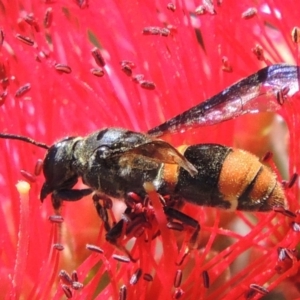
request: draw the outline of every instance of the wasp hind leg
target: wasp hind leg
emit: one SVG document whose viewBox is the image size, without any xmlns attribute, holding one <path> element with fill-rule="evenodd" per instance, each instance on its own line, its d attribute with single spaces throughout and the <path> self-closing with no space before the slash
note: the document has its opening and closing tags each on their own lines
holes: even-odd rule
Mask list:
<svg viewBox="0 0 300 300">
<path fill-rule="evenodd" d="M 181 222 L 186 225 L 190 226 L 195 229 L 194 230 L 189 242 L 192 249 L 196 247 L 199 234 L 200 230 L 200 225 L 198 221 L 191 217 L 179 211 L 178 210 L 168 206 L 164 206 L 163 209 L 166 216 L 172 219 L 175 219 Z"/>
</svg>

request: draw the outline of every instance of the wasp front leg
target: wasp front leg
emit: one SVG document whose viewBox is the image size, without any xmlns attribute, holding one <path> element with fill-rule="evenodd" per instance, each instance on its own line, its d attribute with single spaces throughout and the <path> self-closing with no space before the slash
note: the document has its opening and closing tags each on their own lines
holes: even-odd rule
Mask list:
<svg viewBox="0 0 300 300">
<path fill-rule="evenodd" d="M 63 201 L 67 201 L 72 202 L 77 201 L 88 195 L 92 193 L 94 191 L 93 190 L 89 188 L 87 189 L 65 189 L 57 190 L 53 191 L 51 198 L 53 207 L 55 210 L 59 210 L 59 209 L 61 206 Z"/>
</svg>

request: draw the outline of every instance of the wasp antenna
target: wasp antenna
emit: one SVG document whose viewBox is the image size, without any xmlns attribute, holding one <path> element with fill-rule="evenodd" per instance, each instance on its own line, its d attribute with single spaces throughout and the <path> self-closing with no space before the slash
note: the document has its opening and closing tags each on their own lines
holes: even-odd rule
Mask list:
<svg viewBox="0 0 300 300">
<path fill-rule="evenodd" d="M 5 133 L 0 133 L 0 138 L 7 139 L 12 139 L 19 140 L 35 145 L 35 146 L 43 148 L 48 150 L 51 147 L 44 143 L 38 142 L 28 137 L 24 136 L 17 135 L 13 134 Z"/>
</svg>

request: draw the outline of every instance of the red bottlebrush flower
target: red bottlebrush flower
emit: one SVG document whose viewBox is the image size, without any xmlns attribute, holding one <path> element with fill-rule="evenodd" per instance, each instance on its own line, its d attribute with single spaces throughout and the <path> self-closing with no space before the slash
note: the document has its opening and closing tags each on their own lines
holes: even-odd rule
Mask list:
<svg viewBox="0 0 300 300">
<path fill-rule="evenodd" d="M 44 178 L 40 174 L 41 162 L 46 150 L 19 141 L 1 140 L 0 177 L 1 271 L 0 292 L 8 299 L 59 299 L 64 296 L 76 299 L 144 299 L 154 297 L 158 299 L 257 299 L 269 293 L 270 297 L 280 294 L 289 299 L 299 297 L 299 260 L 298 245 L 300 241 L 299 183 L 294 175 L 300 173 L 299 150 L 299 97 L 296 93 L 292 98 L 278 80 L 277 100 L 284 100 L 278 116 L 271 113 L 240 117 L 211 127 L 198 128 L 165 138 L 174 145 L 204 143 L 216 143 L 245 148 L 262 157 L 270 150 L 274 156 L 267 161 L 278 175 L 287 181 L 285 192 L 288 202 L 288 210 L 278 208 L 266 213 L 226 212 L 218 209 L 186 204 L 180 210 L 198 221 L 201 227 L 195 250 L 190 248 L 190 239 L 194 231 L 190 225 L 167 221 L 162 203 L 171 201 L 166 195 L 163 199 L 148 186 L 148 199 L 142 199 L 132 192 L 126 203 L 106 200 L 103 204 L 109 213 L 109 225 L 122 219 L 118 238 L 112 237 L 113 245 L 105 240 L 105 226 L 96 213 L 91 197 L 87 197 L 77 202 L 64 202 L 59 216 L 55 216 L 49 196 L 42 205 L 39 199 Z M 141 1 L 12 1 L 1 2 L 0 49 L 0 131 L 27 136 L 49 145 L 66 136 L 82 136 L 105 127 L 121 127 L 144 132 L 225 89 L 230 85 L 268 65 L 279 63 L 299 64 L 299 13 L 293 1 L 257 1 L 253 7 L 253 1 L 204 1 L 196 4 L 191 1 Z M 135 214 L 125 212 L 127 205 Z M 287 125 L 289 132 L 284 129 L 283 120 Z"/>
</svg>

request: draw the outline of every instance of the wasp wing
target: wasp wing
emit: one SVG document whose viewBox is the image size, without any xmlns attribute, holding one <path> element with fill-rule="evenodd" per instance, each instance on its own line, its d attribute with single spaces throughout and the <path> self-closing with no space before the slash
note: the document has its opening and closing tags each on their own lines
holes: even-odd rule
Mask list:
<svg viewBox="0 0 300 300">
<path fill-rule="evenodd" d="M 227 88 L 218 94 L 198 105 L 193 107 L 158 126 L 148 131 L 148 134 L 155 136 L 160 136 L 168 132 L 172 133 L 185 130 L 193 127 L 211 125 L 249 113 L 255 113 L 265 111 L 275 111 L 281 108 L 282 102 L 279 98 L 294 95 L 299 89 L 300 67 L 284 64 L 278 64 L 264 68 L 253 74 L 241 80 Z"/>
<path fill-rule="evenodd" d="M 145 143 L 126 151 L 120 158 L 120 165 L 129 165 L 133 168 L 139 168 L 148 169 L 152 167 L 157 167 L 157 165 L 162 163 L 171 164 L 177 164 L 188 172 L 192 176 L 197 175 L 197 170 L 178 150 L 168 143 L 160 140 L 154 140 Z"/>
</svg>

